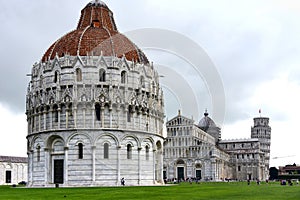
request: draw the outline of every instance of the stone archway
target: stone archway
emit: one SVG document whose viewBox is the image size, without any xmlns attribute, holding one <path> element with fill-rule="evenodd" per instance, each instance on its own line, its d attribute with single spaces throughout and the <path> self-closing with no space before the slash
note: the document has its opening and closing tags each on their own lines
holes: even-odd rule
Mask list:
<svg viewBox="0 0 300 200">
<path fill-rule="evenodd" d="M 48 139 L 47 143 L 47 147 L 45 150 L 45 155 L 46 163 L 48 163 L 48 167 L 47 172 L 48 176 L 47 178 L 49 183 L 59 184 L 63 184 L 65 181 L 65 173 L 66 175 L 65 168 L 65 143 L 63 139 L 61 137 L 57 136 L 52 136 Z"/>
<path fill-rule="evenodd" d="M 201 180 L 202 178 L 202 165 L 200 163 L 196 163 L 195 166 L 195 177 L 197 180 Z"/>
<path fill-rule="evenodd" d="M 177 160 L 176 164 L 177 178 L 178 181 L 182 181 L 185 180 L 185 173 L 186 175 L 185 169 L 186 171 L 185 163 L 182 159 L 178 159 L 180 160 Z"/>
</svg>

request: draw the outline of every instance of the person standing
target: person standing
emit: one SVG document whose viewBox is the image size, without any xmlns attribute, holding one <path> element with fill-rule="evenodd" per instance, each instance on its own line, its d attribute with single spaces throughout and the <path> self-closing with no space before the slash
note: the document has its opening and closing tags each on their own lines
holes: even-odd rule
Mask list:
<svg viewBox="0 0 300 200">
<path fill-rule="evenodd" d="M 124 186 L 125 186 L 125 180 L 123 176 L 121 179 L 121 185 Z"/>
</svg>

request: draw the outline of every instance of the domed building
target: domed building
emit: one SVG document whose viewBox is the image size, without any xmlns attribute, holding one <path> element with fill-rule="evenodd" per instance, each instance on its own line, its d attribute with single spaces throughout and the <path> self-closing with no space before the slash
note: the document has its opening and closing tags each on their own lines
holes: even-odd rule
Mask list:
<svg viewBox="0 0 300 200">
<path fill-rule="evenodd" d="M 181 181 L 189 179 L 211 181 L 218 181 L 223 180 L 226 178 L 232 177 L 232 173 L 230 165 L 230 155 L 221 149 L 216 144 L 217 139 L 206 131 L 216 129 L 220 130 L 215 124 L 212 119 L 208 117 L 207 110 L 202 118 L 197 126 L 194 120 L 184 116 L 179 111 L 177 116 L 166 122 L 167 134 L 164 146 L 164 179 L 171 180 Z"/>
<path fill-rule="evenodd" d="M 26 112 L 28 124 L 28 187 L 53 187 L 55 183 L 64 186 L 82 186 L 121 185 L 120 180 L 124 177 L 127 185 L 150 185 L 162 183 L 163 161 L 163 132 L 164 105 L 163 94 L 159 82 L 159 75 L 142 51 L 125 36 L 119 33 L 111 11 L 106 4 L 101 1 L 96 0 L 89 3 L 82 9 L 77 28 L 63 36 L 52 44 L 38 63 L 34 64 L 26 98 Z"/>
<path fill-rule="evenodd" d="M 221 140 L 221 129 L 217 126 L 216 125 L 214 121 L 207 115 L 209 115 L 207 111 L 207 109 L 204 114 L 204 116 L 199 122 L 198 127 L 215 138 L 216 143 Z"/>
<path fill-rule="evenodd" d="M 173 119 L 166 122 L 167 134 L 164 146 L 164 165 L 163 169 L 164 179 L 171 180 L 183 180 L 192 179 L 204 181 L 221 181 L 233 179 L 236 180 L 264 180 L 268 179 L 270 154 L 271 136 L 271 128 L 269 125 L 269 118 L 265 117 L 258 117 L 254 118 L 254 125 L 251 129 L 251 138 L 245 139 L 233 139 L 221 140 L 221 130 L 209 116 L 206 110 L 204 116 L 196 126 L 194 120 L 183 116 L 180 111 Z"/>
</svg>

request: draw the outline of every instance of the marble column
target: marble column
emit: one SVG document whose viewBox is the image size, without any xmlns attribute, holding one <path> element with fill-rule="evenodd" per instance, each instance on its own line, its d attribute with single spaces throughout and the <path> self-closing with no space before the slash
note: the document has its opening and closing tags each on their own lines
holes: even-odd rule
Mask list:
<svg viewBox="0 0 300 200">
<path fill-rule="evenodd" d="M 43 118 L 44 121 L 44 125 L 43 130 L 46 130 L 47 116 L 47 114 L 46 107 L 43 112 L 43 116 L 44 120 Z"/>
<path fill-rule="evenodd" d="M 101 106 L 101 128 L 104 128 L 105 126 L 104 121 L 105 123 L 105 118 L 104 120 L 105 116 L 105 107 L 103 106 Z"/>
<path fill-rule="evenodd" d="M 69 163 L 68 158 L 68 152 L 69 148 L 70 147 L 66 146 L 64 148 L 65 157 L 64 162 L 64 170 L 65 168 L 64 172 L 65 170 L 64 175 L 64 184 L 67 185 L 68 185 L 68 170 L 69 172 L 68 165 L 68 161 Z"/>
<path fill-rule="evenodd" d="M 49 111 L 50 115 L 50 121 L 49 119 L 50 125 L 50 130 L 53 129 L 53 110 L 51 107 Z"/>
<path fill-rule="evenodd" d="M 120 182 L 121 177 L 120 168 L 121 163 L 120 162 L 120 156 L 121 146 L 118 146 L 117 149 L 117 176 L 116 185 L 121 185 Z"/>
<path fill-rule="evenodd" d="M 154 185 L 156 181 L 156 172 L 157 174 L 156 169 L 156 151 L 154 148 L 153 153 L 153 181 Z"/>
<path fill-rule="evenodd" d="M 27 171 L 28 175 L 28 186 L 32 186 L 33 182 L 33 175 L 32 177 L 33 173 L 33 151 L 31 150 L 27 152 L 28 156 L 28 173 Z"/>
<path fill-rule="evenodd" d="M 58 129 L 62 128 L 60 126 L 61 112 L 61 108 L 59 108 L 57 109 L 58 115 Z"/>
<path fill-rule="evenodd" d="M 50 181 L 49 182 L 50 168 L 48 167 L 49 165 L 49 150 L 48 148 L 44 148 L 44 171 L 45 169 L 44 174 L 45 172 L 44 177 L 45 185 L 47 185 Z"/>
<path fill-rule="evenodd" d="M 142 148 L 140 147 L 138 147 L 138 183 L 140 186 L 141 182 L 141 172 L 142 174 L 141 169 L 141 152 Z"/>
<path fill-rule="evenodd" d="M 95 185 L 96 177 L 96 158 L 95 160 L 96 156 L 96 146 L 92 146 L 92 177 L 93 185 Z"/>
</svg>

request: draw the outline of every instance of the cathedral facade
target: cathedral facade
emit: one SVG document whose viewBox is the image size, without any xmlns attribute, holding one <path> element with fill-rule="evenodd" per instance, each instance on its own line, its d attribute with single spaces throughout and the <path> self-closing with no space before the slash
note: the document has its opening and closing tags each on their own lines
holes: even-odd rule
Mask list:
<svg viewBox="0 0 300 200">
<path fill-rule="evenodd" d="M 40 61 L 33 66 L 26 99 L 26 112 L 28 124 L 27 148 L 28 152 L 28 187 L 50 187 L 57 183 L 63 186 L 82 186 L 121 185 L 120 180 L 124 177 L 127 185 L 151 185 L 163 182 L 163 134 L 164 102 L 158 74 L 143 52 L 127 38 L 118 32 L 111 10 L 101 1 L 96 0 L 89 3 L 81 10 L 81 16 L 76 29 L 66 34 L 51 45 Z"/>
<path fill-rule="evenodd" d="M 196 178 L 199 180 L 211 180 L 215 181 L 226 177 L 230 177 L 230 155 L 220 149 L 216 145 L 216 140 L 213 135 L 209 134 L 196 125 L 193 120 L 183 116 L 179 111 L 179 115 L 166 123 L 167 129 L 167 135 L 164 146 L 164 179 L 173 180 L 184 180 L 188 178 Z"/>
<path fill-rule="evenodd" d="M 198 180 L 211 181 L 220 181 L 229 179 L 238 180 L 266 180 L 269 176 L 270 144 L 271 134 L 271 129 L 269 125 L 269 118 L 262 117 L 254 118 L 254 125 L 251 129 L 251 139 L 221 140 L 221 129 L 216 126 L 215 122 L 209 117 L 206 111 L 204 116 L 196 126 L 193 120 L 183 116 L 179 113 L 177 116 L 170 120 L 166 123 L 167 129 L 167 135 L 164 146 L 164 179 L 171 180 L 185 180 L 189 178 L 193 178 Z"/>
</svg>

